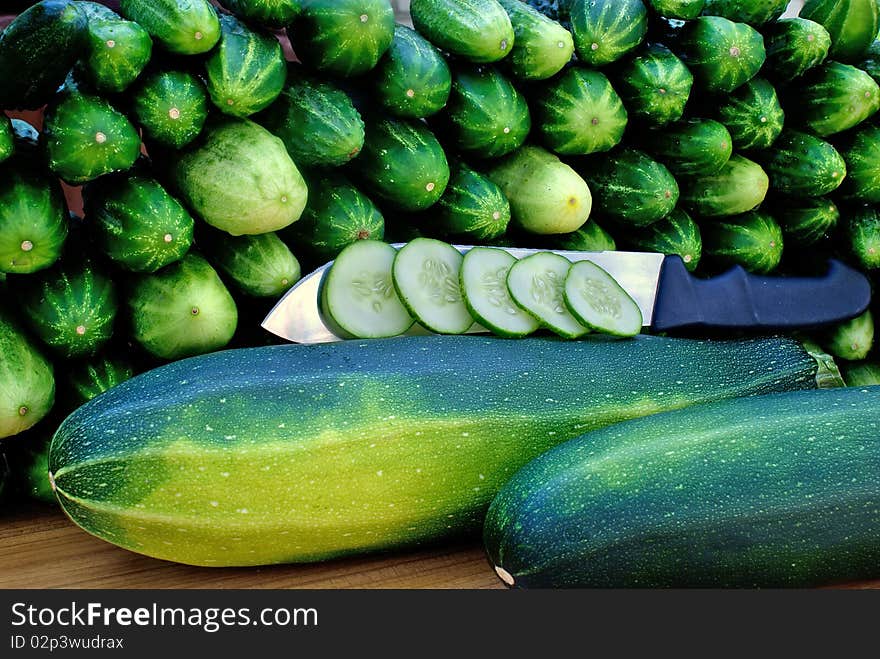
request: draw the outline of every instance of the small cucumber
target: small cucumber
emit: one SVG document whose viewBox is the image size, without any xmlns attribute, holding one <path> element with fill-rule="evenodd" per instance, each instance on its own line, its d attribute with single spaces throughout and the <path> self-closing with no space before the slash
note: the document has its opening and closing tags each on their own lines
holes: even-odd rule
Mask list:
<svg viewBox="0 0 880 659">
<path fill-rule="evenodd" d="M 682 209 L 676 209 L 665 218 L 645 228 L 628 233 L 624 240 L 639 251 L 652 252 L 680 256 L 687 269 L 692 272 L 696 270 L 701 260 L 702 252 L 702 237 L 698 224 Z"/>
<path fill-rule="evenodd" d="M 874 340 L 874 325 L 873 316 L 869 310 L 855 318 L 837 325 L 829 331 L 823 344 L 829 354 L 835 357 L 849 361 L 856 361 L 865 359 L 872 349 Z"/>
<path fill-rule="evenodd" d="M 180 149 L 192 142 L 201 133 L 207 119 L 209 108 L 208 96 L 204 83 L 195 75 L 181 71 L 164 71 L 148 75 L 138 86 L 132 97 L 132 108 L 134 116 L 143 129 L 145 137 L 164 146 Z"/>
<path fill-rule="evenodd" d="M 730 93 L 755 76 L 765 62 L 766 52 L 761 34 L 747 24 L 733 22 L 723 17 L 711 16 L 702 16 L 684 26 L 677 47 L 683 60 L 693 74 L 699 86 L 711 93 Z"/>
<path fill-rule="evenodd" d="M 781 105 L 775 88 L 765 78 L 755 77 L 727 97 L 718 108 L 718 119 L 728 130 L 732 136 L 734 148 L 741 151 L 753 149 L 765 149 L 771 147 L 782 132 L 785 119 L 785 114 Z"/>
<path fill-rule="evenodd" d="M 690 96 L 694 81 L 693 75 L 681 60 L 666 47 L 658 44 L 651 44 L 639 52 L 620 68 L 615 78 L 620 95 L 631 116 L 640 120 L 652 127 L 661 127 L 681 119 Z"/>
<path fill-rule="evenodd" d="M 676 176 L 684 177 L 713 175 L 719 173 L 730 159 L 733 153 L 732 135 L 722 123 L 710 119 L 696 118 L 689 118 L 658 131 L 646 132 L 643 137 L 643 147 L 664 164 Z"/>
<path fill-rule="evenodd" d="M 813 198 L 807 197 L 786 197 L 777 200 L 773 207 L 773 213 L 782 228 L 787 242 L 800 247 L 808 247 L 831 235 L 838 224 L 840 217 L 840 212 L 834 201 L 826 197 Z"/>
<path fill-rule="evenodd" d="M 322 280 L 321 289 L 322 311 L 331 328 L 340 336 L 356 338 L 388 338 L 404 333 L 414 324 L 414 320 L 399 298 L 392 280 L 392 269 L 397 252 L 388 244 L 377 241 L 358 241 L 345 248 L 336 259 Z"/>
<path fill-rule="evenodd" d="M 416 238 L 400 249 L 395 257 L 392 270 L 394 286 L 402 302 L 423 327 L 439 334 L 462 334 L 472 326 L 474 321 L 464 301 L 460 281 L 462 254 L 450 245 L 430 238 Z"/>
<path fill-rule="evenodd" d="M 820 24 L 804 18 L 787 18 L 768 24 L 763 31 L 767 55 L 765 67 L 767 74 L 780 81 L 789 82 L 801 76 L 810 69 L 821 64 L 826 60 L 831 44 L 831 38 L 827 30 Z"/>
<path fill-rule="evenodd" d="M 251 22 L 266 28 L 277 29 L 285 28 L 291 25 L 301 10 L 300 0 L 219 0 L 219 4 L 231 11 L 247 22 Z"/>
<path fill-rule="evenodd" d="M 134 376 L 134 367 L 128 362 L 122 359 L 112 358 L 105 355 L 96 358 L 71 365 L 64 376 L 68 387 L 71 398 L 70 403 L 77 407 L 89 401 Z"/>
<path fill-rule="evenodd" d="M 200 234 L 199 243 L 211 263 L 232 281 L 236 288 L 248 296 L 275 298 L 279 297 L 292 287 L 301 277 L 301 268 L 299 262 L 291 251 L 274 232 L 252 236 L 233 237 L 209 229 Z"/>
<path fill-rule="evenodd" d="M 865 270 L 875 270 L 880 268 L 880 209 L 869 206 L 847 209 L 845 218 L 844 239 L 846 245 L 855 258 L 858 264 Z"/>
<path fill-rule="evenodd" d="M 547 246 L 554 249 L 573 251 L 593 252 L 614 251 L 618 248 L 614 237 L 594 220 L 589 220 L 576 231 L 571 233 L 552 236 L 547 240 Z"/>
<path fill-rule="evenodd" d="M 518 260 L 505 250 L 486 247 L 475 247 L 466 253 L 461 267 L 460 280 L 465 302 L 470 313 L 480 324 L 499 336 L 510 338 L 526 337 L 536 331 L 540 326 L 537 320 L 514 302 L 507 287 L 507 280 L 510 269 Z"/>
<path fill-rule="evenodd" d="M 588 328 L 579 323 L 566 306 L 565 299 L 565 281 L 572 263 L 562 256 L 551 252 L 539 252 L 516 262 L 510 269 L 507 279 L 507 286 L 512 299 L 523 309 L 534 317 L 546 328 L 565 338 L 573 339 L 582 337 L 589 332 Z"/>
<path fill-rule="evenodd" d="M 689 20 L 699 17 L 705 6 L 707 0 L 647 0 L 648 6 L 658 15 L 670 19 Z"/>
<path fill-rule="evenodd" d="M 211 50 L 219 40 L 221 31 L 217 12 L 208 0 L 120 0 L 120 11 L 124 17 L 139 24 L 149 32 L 152 37 L 171 53 L 182 55 L 195 55 L 205 53 Z"/>
<path fill-rule="evenodd" d="M 833 61 L 811 70 L 794 84 L 785 100 L 793 120 L 811 132 L 821 137 L 827 137 L 853 128 L 880 111 L 880 86 L 869 74 L 853 66 Z"/>
<path fill-rule="evenodd" d="M 701 227 L 705 255 L 721 265 L 739 265 L 751 272 L 758 274 L 767 274 L 776 269 L 780 262 L 784 247 L 782 230 L 774 218 L 764 211 L 754 211 L 742 215 L 715 220 L 703 223 Z"/>
<path fill-rule="evenodd" d="M 847 174 L 846 162 L 838 151 L 830 144 L 810 134 L 789 129 L 784 131 L 771 148 L 755 156 L 769 176 L 770 186 L 775 190 L 784 194 L 795 196 L 816 197 L 825 195 L 837 189 L 843 182 Z"/>
<path fill-rule="evenodd" d="M 684 178 L 681 199 L 683 205 L 701 217 L 721 217 L 741 214 L 756 208 L 765 200 L 769 187 L 769 178 L 763 168 L 756 163 L 735 153 L 718 172 L 698 174 L 690 178 Z"/>
<path fill-rule="evenodd" d="M 445 235 L 466 241 L 477 242 L 490 241 L 505 233 L 511 218 L 510 203 L 498 186 L 487 177 L 459 161 L 452 168 L 452 175 L 446 191 L 437 204 L 429 211 L 431 226 Z"/>
<path fill-rule="evenodd" d="M 478 63 L 495 62 L 508 56 L 515 43 L 515 32 L 509 16 L 496 0 L 412 0 L 410 9 L 415 29 L 441 49 L 463 59 Z"/>
<path fill-rule="evenodd" d="M 574 51 L 574 44 L 572 34 L 561 25 L 520 0 L 499 0 L 510 18 L 514 30 L 515 38 L 513 48 L 506 61 L 514 78 L 525 80 L 544 80 L 556 75 L 570 62 Z"/>
<path fill-rule="evenodd" d="M 646 38 L 648 27 L 648 12 L 642 0 L 619 0 L 598 2 L 592 1 L 569 2 L 572 34 L 579 58 L 589 66 L 598 67 L 617 61 L 637 47 Z"/>
<path fill-rule="evenodd" d="M 105 94 L 122 93 L 136 80 L 151 59 L 153 44 L 148 32 L 137 23 L 125 20 L 108 10 L 106 14 L 97 9 L 89 15 L 88 25 L 87 50 L 77 67 L 77 75 L 93 86 L 96 91 Z M 93 6 L 105 9 L 102 5 L 89 2 L 82 2 L 80 7 Z"/>
<path fill-rule="evenodd" d="M 586 260 L 572 264 L 564 282 L 564 298 L 567 308 L 582 325 L 596 331 L 616 336 L 629 337 L 640 334 L 642 326 L 642 314 L 637 304 L 617 282 L 603 269 L 590 261 Z"/>
<path fill-rule="evenodd" d="M 880 127 L 872 125 L 857 129 L 844 143 L 840 151 L 846 163 L 847 175 L 840 190 L 843 197 L 850 200 L 871 203 L 880 203 Z"/>
</svg>

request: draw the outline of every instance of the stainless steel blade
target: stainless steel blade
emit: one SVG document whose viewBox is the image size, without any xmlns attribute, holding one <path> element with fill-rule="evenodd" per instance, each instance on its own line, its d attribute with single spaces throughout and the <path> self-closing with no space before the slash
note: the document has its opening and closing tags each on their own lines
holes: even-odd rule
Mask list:
<svg viewBox="0 0 880 659">
<path fill-rule="evenodd" d="M 553 251 L 572 261 L 590 260 L 607 271 L 637 303 L 642 313 L 644 326 L 650 326 L 652 321 L 658 282 L 665 255 L 654 253 L 620 252 L 584 252 L 514 248 L 500 248 L 520 259 L 541 251 Z M 324 322 L 320 310 L 319 292 L 323 274 L 332 266 L 332 261 L 303 278 L 281 299 L 263 321 L 262 327 L 273 334 L 292 342 L 311 344 L 335 342 L 343 339 L 331 331 Z M 476 324 L 468 333 L 480 333 L 488 331 Z M 427 333 L 423 328 L 417 326 L 407 334 Z M 464 254 L 473 247 L 455 245 Z M 394 244 L 397 249 L 404 244 Z"/>
</svg>

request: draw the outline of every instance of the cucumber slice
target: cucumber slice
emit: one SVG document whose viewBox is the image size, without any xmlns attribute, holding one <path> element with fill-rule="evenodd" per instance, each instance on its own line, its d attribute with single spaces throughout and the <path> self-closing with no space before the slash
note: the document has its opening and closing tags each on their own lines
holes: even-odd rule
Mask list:
<svg viewBox="0 0 880 659">
<path fill-rule="evenodd" d="M 482 247 L 475 247 L 465 254 L 461 268 L 460 280 L 465 302 L 470 313 L 482 325 L 497 335 L 510 338 L 519 338 L 527 336 L 537 330 L 540 326 L 537 320 L 523 310 L 513 301 L 507 288 L 507 275 L 517 259 L 502 249 Z"/>
<path fill-rule="evenodd" d="M 406 331 L 413 325 L 414 321 L 398 297 L 392 282 L 392 267 L 397 251 L 388 244 L 377 241 L 359 241 L 344 248 L 325 276 L 321 292 L 322 310 L 336 333 L 357 338 L 386 338 L 399 335 Z"/>
<path fill-rule="evenodd" d="M 565 280 L 572 263 L 563 256 L 549 252 L 538 252 L 515 263 L 511 268 L 507 278 L 507 286 L 512 299 L 522 308 L 534 317 L 550 330 L 566 338 L 578 338 L 588 333 L 588 329 L 579 323 L 566 307 L 564 291 Z"/>
<path fill-rule="evenodd" d="M 463 257 L 460 252 L 450 245 L 438 240 L 426 238 L 417 238 L 400 249 L 394 261 L 393 270 L 394 285 L 403 303 L 422 326 L 438 334 L 462 334 L 472 326 L 474 321 L 465 303 L 459 281 Z"/>
<path fill-rule="evenodd" d="M 565 279 L 564 288 L 566 305 L 576 319 L 585 326 L 603 333 L 625 337 L 635 336 L 641 332 L 642 324 L 642 315 L 638 306 L 616 280 L 603 269 L 590 261 L 586 260 L 572 265 Z"/>
</svg>

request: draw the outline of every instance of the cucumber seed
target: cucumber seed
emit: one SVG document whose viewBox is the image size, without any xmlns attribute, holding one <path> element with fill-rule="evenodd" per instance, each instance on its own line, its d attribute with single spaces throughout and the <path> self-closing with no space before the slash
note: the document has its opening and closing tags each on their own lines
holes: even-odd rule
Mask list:
<svg viewBox="0 0 880 659">
<path fill-rule="evenodd" d="M 27 252 L 31 251 L 34 247 L 33 243 L 29 240 L 25 240 L 21 243 L 21 247 L 20 245 L 22 251 Z"/>
</svg>

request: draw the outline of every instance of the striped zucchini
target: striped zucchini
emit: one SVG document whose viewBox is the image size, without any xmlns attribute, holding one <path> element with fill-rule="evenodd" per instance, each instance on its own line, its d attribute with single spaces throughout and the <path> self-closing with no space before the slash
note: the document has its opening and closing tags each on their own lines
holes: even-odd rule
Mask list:
<svg viewBox="0 0 880 659">
<path fill-rule="evenodd" d="M 78 410 L 62 424 L 51 445 L 50 469 L 60 502 L 72 519 L 91 533 L 130 550 L 173 561 L 206 566 L 249 565 L 320 560 L 353 553 L 418 544 L 453 535 L 477 532 L 491 498 L 518 468 L 543 451 L 584 432 L 622 420 L 718 399 L 815 387 L 816 363 L 797 342 L 782 338 L 714 342 L 644 336 L 626 341 L 588 340 L 570 343 L 541 337 L 519 342 L 487 337 L 421 336 L 317 346 L 279 346 L 218 353 L 172 364 L 125 382 Z"/>
</svg>

